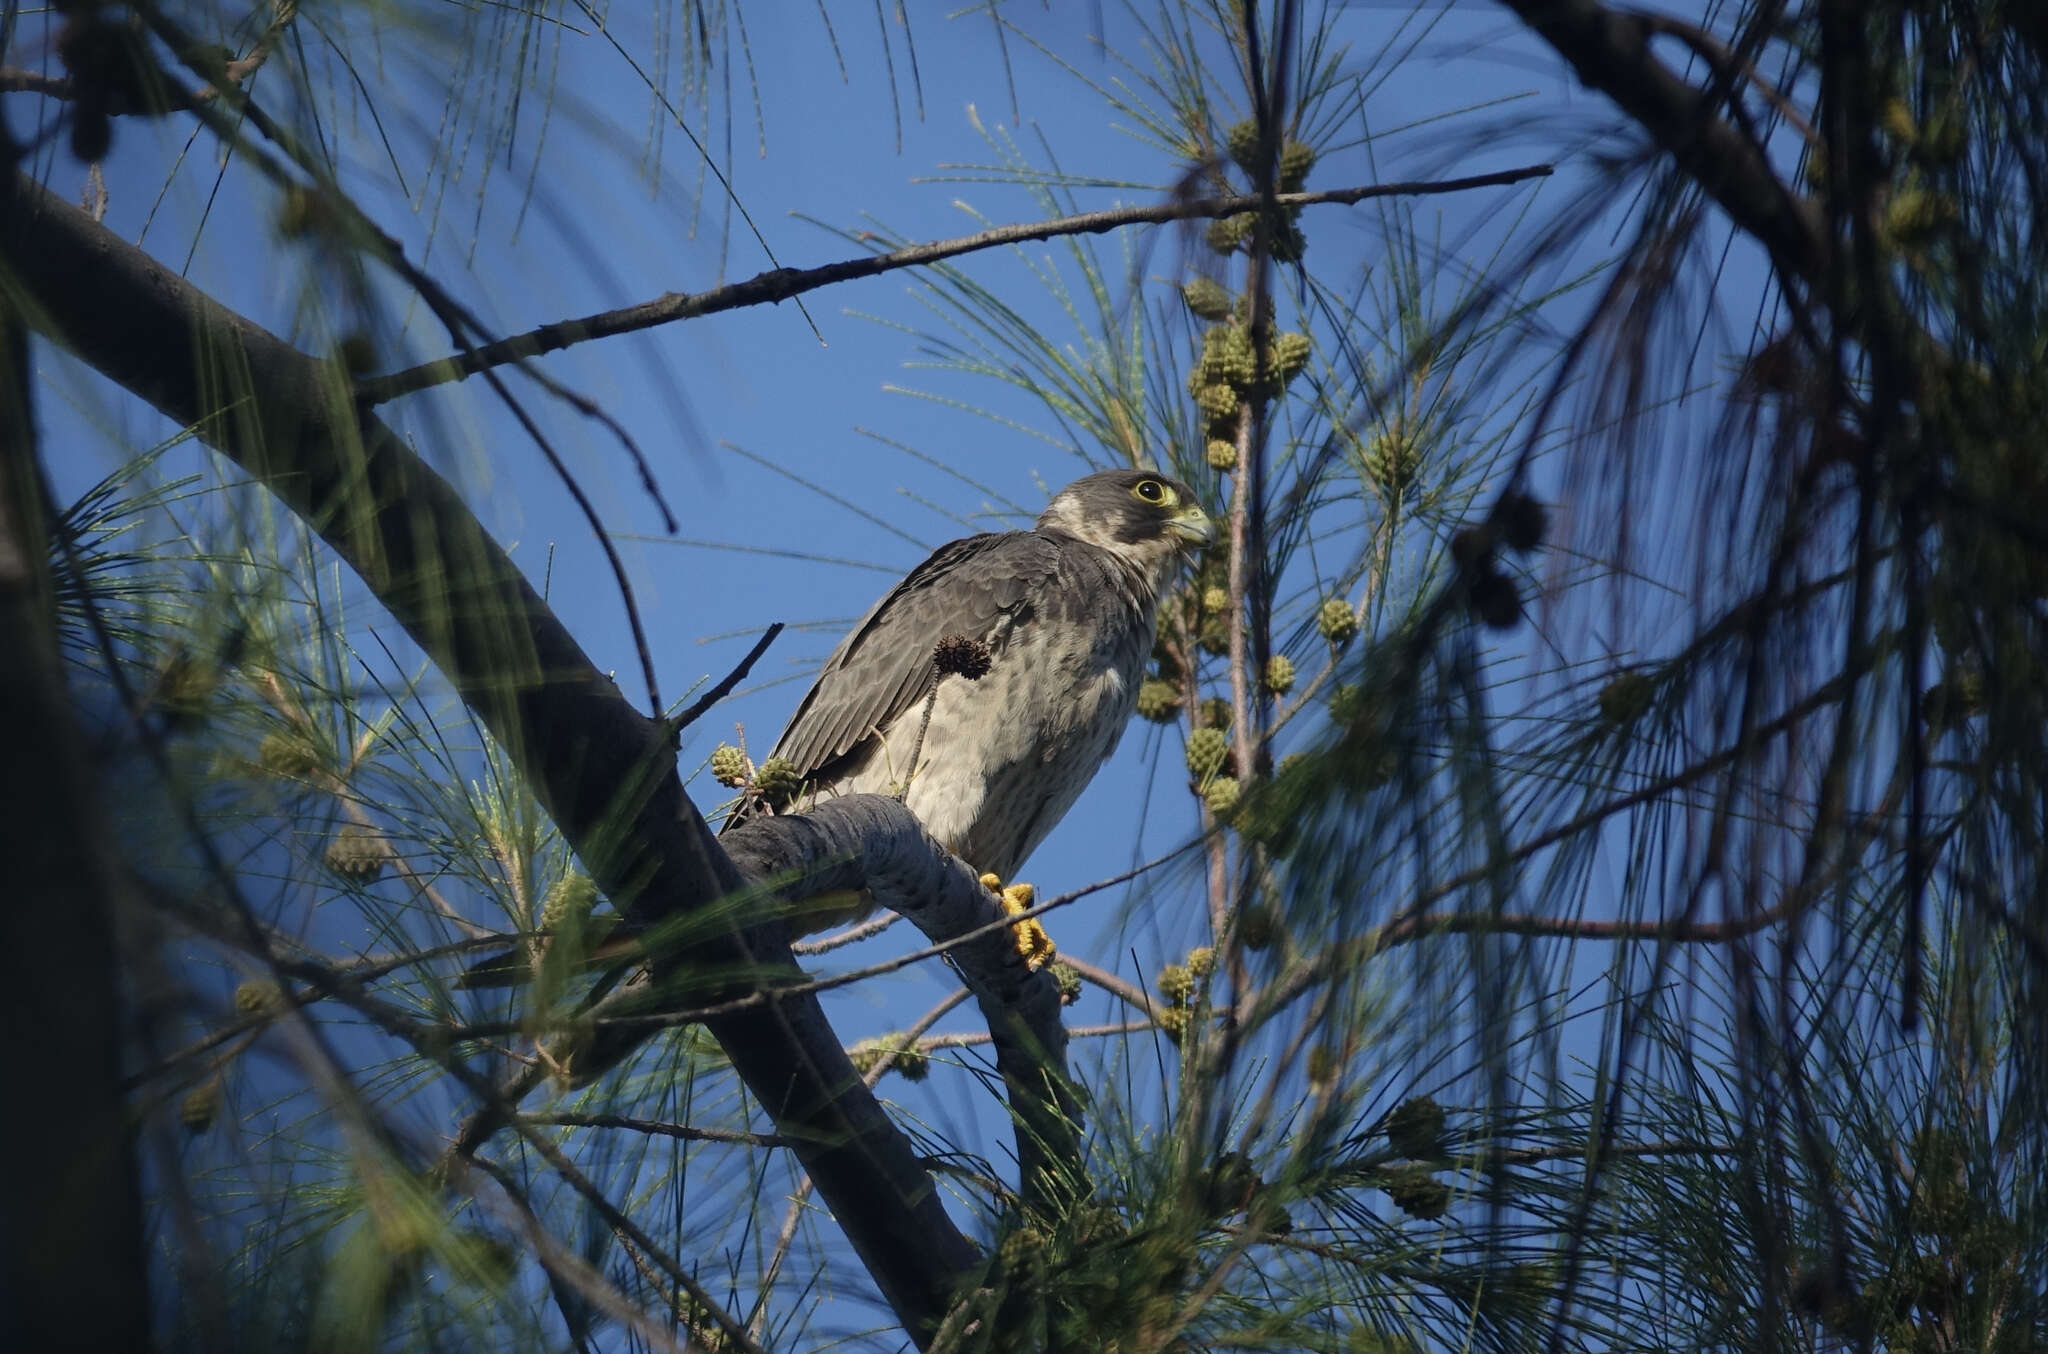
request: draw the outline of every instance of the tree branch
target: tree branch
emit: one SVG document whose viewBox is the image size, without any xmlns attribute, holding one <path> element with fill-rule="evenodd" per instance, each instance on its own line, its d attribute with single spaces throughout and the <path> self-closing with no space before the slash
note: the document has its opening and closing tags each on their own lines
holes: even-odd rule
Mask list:
<svg viewBox="0 0 2048 1354">
<path fill-rule="evenodd" d="M 694 294 L 670 293 L 640 304 L 547 325 L 452 356 L 358 383 L 355 394 L 366 409 L 405 395 L 510 363 L 564 349 L 579 342 L 652 328 L 667 323 L 740 308 L 776 303 L 829 285 L 931 263 L 1000 246 L 1072 235 L 1106 233 L 1124 226 L 1221 217 L 1256 210 L 1264 200 L 1256 194 L 1175 200 L 1150 205 L 1110 209 L 1038 222 L 1017 224 L 804 269 L 774 268 L 737 283 Z M 1443 193 L 1510 184 L 1551 174 L 1552 166 L 1542 164 L 1447 180 L 1387 183 L 1337 190 L 1277 195 L 1281 208 L 1326 204 L 1349 205 L 1381 197 Z"/>
<path fill-rule="evenodd" d="M 1501 0 L 1572 65 L 1585 85 L 1607 95 L 1643 128 L 1740 228 L 1764 244 L 1788 270 L 1811 284 L 1826 278 L 1830 247 L 1824 223 L 1811 204 L 1789 190 L 1772 169 L 1760 146 L 1727 121 L 1715 115 L 1706 95 L 1677 76 L 1651 53 L 1648 41 L 1658 26 L 1650 18 L 1613 12 L 1595 0 Z"/>
<path fill-rule="evenodd" d="M 640 925 L 689 912 L 739 890 L 743 880 L 682 791 L 660 722 L 640 716 L 595 666 L 448 484 L 377 420 L 359 414 L 341 368 L 309 357 L 222 306 L 24 176 L 0 185 L 0 253 L 9 299 L 32 325 L 235 461 L 314 527 L 432 659 L 517 766 L 600 885 Z M 910 1145 L 859 1080 L 815 998 L 802 996 L 717 1016 L 708 1025 L 798 1154 L 897 1318 L 920 1344 L 931 1336 L 977 1253 L 952 1222 Z M 778 926 L 712 934 L 672 960 L 726 983 L 802 980 Z"/>
<path fill-rule="evenodd" d="M 792 907 L 822 894 L 857 892 L 911 920 L 945 954 L 979 1004 L 990 1030 L 1016 1124 L 1021 1193 L 1028 1199 L 1052 1176 L 1079 1169 L 1078 1107 L 1069 1090 L 1065 1059 L 1066 1037 L 1056 985 L 1047 973 L 1027 968 L 998 902 L 970 867 L 939 845 L 904 805 L 889 796 L 861 794 L 821 801 L 804 814 L 758 815 L 724 832 L 719 841 L 740 873 Z M 610 1067 L 652 1032 L 652 1026 L 617 1017 L 641 1013 L 660 1001 L 658 980 L 630 983 L 591 1012 L 601 1023 L 576 1058 L 598 1068 Z M 762 992 L 772 1004 L 782 997 L 772 988 Z"/>
<path fill-rule="evenodd" d="M 766 1148 L 785 1148 L 792 1145 L 777 1135 L 726 1129 L 704 1128 L 682 1123 L 651 1120 L 608 1113 L 585 1113 L 554 1111 L 519 1113 L 516 1117 L 519 1122 L 535 1125 L 620 1130 L 687 1141 Z"/>
<path fill-rule="evenodd" d="M 778 621 L 771 624 L 743 658 L 721 681 L 698 697 L 690 706 L 664 721 L 671 738 L 676 737 L 717 703 L 725 699 L 739 682 L 744 680 L 760 657 L 786 627 Z"/>
</svg>

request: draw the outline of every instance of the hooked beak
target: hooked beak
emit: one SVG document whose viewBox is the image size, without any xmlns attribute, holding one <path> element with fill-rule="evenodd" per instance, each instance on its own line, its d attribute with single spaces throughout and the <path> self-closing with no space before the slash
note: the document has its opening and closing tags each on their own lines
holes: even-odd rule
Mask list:
<svg viewBox="0 0 2048 1354">
<path fill-rule="evenodd" d="M 1198 504 L 1190 503 L 1181 508 L 1169 522 L 1169 527 L 1182 541 L 1195 545 L 1206 545 L 1214 539 L 1216 525 Z"/>
</svg>

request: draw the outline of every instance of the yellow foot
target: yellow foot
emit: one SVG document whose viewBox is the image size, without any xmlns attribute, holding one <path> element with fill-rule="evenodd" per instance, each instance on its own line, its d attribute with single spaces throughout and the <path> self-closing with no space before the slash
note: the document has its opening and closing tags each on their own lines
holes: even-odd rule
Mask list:
<svg viewBox="0 0 2048 1354">
<path fill-rule="evenodd" d="M 1014 924 L 1014 944 L 1030 969 L 1037 970 L 1055 955 L 1056 947 L 1046 930 L 1036 918 L 1027 918 Z M 981 876 L 980 881 L 984 888 L 995 894 L 1006 913 L 1015 915 L 1028 911 L 1035 903 L 1035 887 L 1028 883 L 1017 883 L 1005 886 L 997 875 L 989 873 Z"/>
</svg>

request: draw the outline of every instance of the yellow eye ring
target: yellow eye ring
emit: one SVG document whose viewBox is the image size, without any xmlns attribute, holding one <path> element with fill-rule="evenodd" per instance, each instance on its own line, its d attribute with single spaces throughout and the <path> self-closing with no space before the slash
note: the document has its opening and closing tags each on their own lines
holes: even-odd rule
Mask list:
<svg viewBox="0 0 2048 1354">
<path fill-rule="evenodd" d="M 1149 504 L 1159 504 L 1167 501 L 1168 493 L 1165 487 L 1160 481 L 1153 479 L 1142 479 L 1131 489 L 1135 497 Z"/>
</svg>

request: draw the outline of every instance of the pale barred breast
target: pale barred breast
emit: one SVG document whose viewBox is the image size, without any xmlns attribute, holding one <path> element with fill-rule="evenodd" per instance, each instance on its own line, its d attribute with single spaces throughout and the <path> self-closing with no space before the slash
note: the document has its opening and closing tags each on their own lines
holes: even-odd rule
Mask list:
<svg viewBox="0 0 2048 1354">
<path fill-rule="evenodd" d="M 1016 627 L 988 676 L 976 685 L 949 680 L 940 701 L 960 730 L 958 748 L 976 748 L 979 754 L 960 759 L 941 750 L 931 763 L 932 783 L 912 785 L 913 807 L 927 823 L 943 822 L 958 836 L 948 844 L 977 868 L 1010 878 L 1072 805 L 1117 744 L 1129 719 L 1153 639 L 1154 599 L 1145 579 L 1116 556 L 1078 542 L 1063 553 L 1059 585 L 1034 598 L 1035 613 Z"/>
<path fill-rule="evenodd" d="M 975 868 L 1009 878 L 1064 815 L 1115 747 L 1129 719 L 1153 641 L 1155 602 L 1152 580 L 1110 552 L 1070 538 L 1063 541 L 1059 569 L 987 641 L 992 649 L 992 668 L 978 682 L 950 676 L 941 683 L 912 775 L 910 762 L 923 718 L 922 702 L 892 721 L 872 750 L 824 792 L 896 794 L 909 782 L 906 804 L 934 836 Z"/>
</svg>

